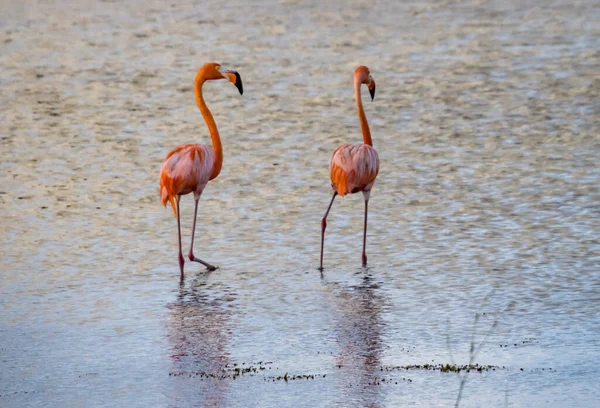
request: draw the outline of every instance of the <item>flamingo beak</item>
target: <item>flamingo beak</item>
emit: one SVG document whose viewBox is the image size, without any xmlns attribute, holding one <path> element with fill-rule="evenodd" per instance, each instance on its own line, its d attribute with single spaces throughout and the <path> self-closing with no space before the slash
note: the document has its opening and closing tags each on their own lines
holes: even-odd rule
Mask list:
<svg viewBox="0 0 600 408">
<path fill-rule="evenodd" d="M 375 94 L 376 89 L 376 85 L 374 80 L 371 76 L 371 80 L 370 83 L 368 87 L 370 94 L 373 102 Z"/>
<path fill-rule="evenodd" d="M 243 87 L 242 80 L 240 75 L 237 71 L 229 70 L 224 70 L 226 71 L 222 71 L 224 77 L 234 84 L 238 90 L 241 96 L 242 94 L 243 96 Z"/>
</svg>

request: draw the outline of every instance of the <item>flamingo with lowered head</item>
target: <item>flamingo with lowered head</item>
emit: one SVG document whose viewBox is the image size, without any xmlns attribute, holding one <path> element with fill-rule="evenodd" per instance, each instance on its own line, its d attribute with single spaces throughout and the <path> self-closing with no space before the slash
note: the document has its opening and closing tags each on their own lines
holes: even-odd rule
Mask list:
<svg viewBox="0 0 600 408">
<path fill-rule="evenodd" d="M 214 266 L 194 256 L 193 247 L 198 205 L 199 200 L 207 183 L 218 176 L 221 170 L 223 159 L 222 145 L 216 123 L 203 98 L 202 87 L 207 80 L 227 79 L 235 85 L 241 94 L 243 94 L 243 88 L 240 75 L 236 71 L 224 70 L 219 63 L 207 63 L 201 67 L 196 76 L 194 86 L 196 101 L 210 132 L 212 142 L 212 146 L 196 144 L 187 144 L 179 146 L 169 152 L 161 167 L 160 178 L 160 191 L 162 204 L 166 207 L 167 202 L 170 202 L 176 218 L 178 227 L 179 253 L 178 257 L 182 281 L 184 277 L 184 260 L 182 252 L 179 204 L 181 196 L 193 192 L 195 201 L 194 217 L 189 254 L 189 260 L 201 263 L 211 271 L 216 269 Z"/>
<path fill-rule="evenodd" d="M 327 224 L 326 220 L 335 199 L 338 194 L 342 196 L 359 192 L 363 193 L 365 204 L 362 261 L 363 266 L 367 265 L 366 244 L 368 202 L 372 188 L 379 170 L 379 158 L 377 152 L 372 146 L 372 141 L 369 126 L 363 108 L 361 94 L 361 85 L 366 84 L 373 101 L 376 87 L 375 82 L 366 66 L 359 66 L 354 73 L 354 87 L 359 119 L 363 135 L 364 143 L 344 144 L 336 149 L 330 161 L 330 174 L 333 196 L 321 223 L 321 243 L 320 270 L 323 271 L 323 259 L 324 237 Z"/>
</svg>

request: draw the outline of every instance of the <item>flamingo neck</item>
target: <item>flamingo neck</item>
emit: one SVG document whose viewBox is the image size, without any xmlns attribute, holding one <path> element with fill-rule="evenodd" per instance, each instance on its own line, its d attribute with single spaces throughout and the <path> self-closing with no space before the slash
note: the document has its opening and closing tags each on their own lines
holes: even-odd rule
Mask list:
<svg viewBox="0 0 600 408">
<path fill-rule="evenodd" d="M 217 127 L 213 117 L 204 100 L 202 93 L 202 87 L 205 81 L 202 70 L 200 71 L 196 77 L 195 82 L 195 95 L 197 103 L 209 130 L 211 137 L 213 149 L 215 153 L 215 160 L 212 173 L 210 180 L 216 178 L 219 174 L 222 168 L 223 156 L 222 145 Z"/>
<path fill-rule="evenodd" d="M 358 77 L 355 76 L 354 80 L 355 96 L 358 112 L 359 119 L 363 136 L 364 142 L 366 144 L 372 146 L 372 141 L 369 127 L 365 113 L 363 107 L 361 95 L 361 83 Z"/>
</svg>

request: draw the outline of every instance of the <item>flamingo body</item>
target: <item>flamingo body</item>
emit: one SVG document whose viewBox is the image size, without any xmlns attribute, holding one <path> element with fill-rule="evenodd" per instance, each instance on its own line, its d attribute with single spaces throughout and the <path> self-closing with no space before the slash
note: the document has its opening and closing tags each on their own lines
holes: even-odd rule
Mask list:
<svg viewBox="0 0 600 408">
<path fill-rule="evenodd" d="M 215 161 L 215 152 L 211 146 L 196 144 L 186 144 L 177 147 L 170 151 L 163 163 L 161 169 L 160 178 L 161 200 L 162 204 L 166 207 L 167 201 L 171 203 L 175 216 L 177 216 L 177 212 L 175 201 L 178 195 L 185 195 L 193 192 L 196 199 L 200 197 L 212 174 Z"/>
<path fill-rule="evenodd" d="M 336 149 L 330 161 L 330 174 L 332 185 L 332 189 L 340 195 L 352 194 L 361 191 L 365 193 L 370 192 L 379 170 L 379 158 L 377 152 L 372 146 L 362 143 L 355 143 L 353 144 L 344 144 Z"/>
</svg>

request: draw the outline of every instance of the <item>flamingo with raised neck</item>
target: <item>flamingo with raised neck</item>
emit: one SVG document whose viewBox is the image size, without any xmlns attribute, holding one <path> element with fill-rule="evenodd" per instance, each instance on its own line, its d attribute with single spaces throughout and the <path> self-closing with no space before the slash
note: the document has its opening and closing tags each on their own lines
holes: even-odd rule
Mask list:
<svg viewBox="0 0 600 408">
<path fill-rule="evenodd" d="M 374 80 L 366 66 L 358 66 L 354 73 L 354 87 L 359 119 L 363 136 L 363 143 L 345 144 L 336 149 L 330 161 L 330 174 L 333 196 L 321 223 L 321 239 L 320 270 L 323 270 L 324 237 L 327 224 L 327 218 L 337 195 L 353 194 L 359 192 L 363 193 L 365 203 L 362 260 L 362 266 L 367 265 L 366 247 L 367 218 L 370 193 L 379 170 L 379 157 L 373 146 L 370 130 L 364 110 L 361 95 L 361 84 L 366 85 L 373 101 L 376 87 Z"/>
<path fill-rule="evenodd" d="M 161 202 L 165 207 L 169 201 L 177 219 L 178 231 L 179 252 L 178 256 L 181 280 L 184 280 L 184 260 L 182 252 L 179 203 L 182 195 L 194 193 L 195 206 L 190 248 L 188 255 L 190 261 L 198 262 L 204 265 L 211 271 L 216 269 L 216 267 L 194 256 L 193 248 L 198 206 L 199 200 L 207 183 L 218 176 L 221 170 L 223 161 L 223 154 L 221 141 L 215 121 L 203 98 L 202 87 L 207 80 L 214 80 L 227 79 L 235 85 L 241 94 L 243 94 L 243 88 L 240 75 L 235 71 L 222 69 L 219 63 L 207 63 L 201 67 L 196 76 L 194 86 L 196 101 L 210 132 L 212 142 L 212 146 L 196 144 L 187 144 L 179 146 L 170 151 L 162 164 L 160 175 L 160 186 Z"/>
</svg>

